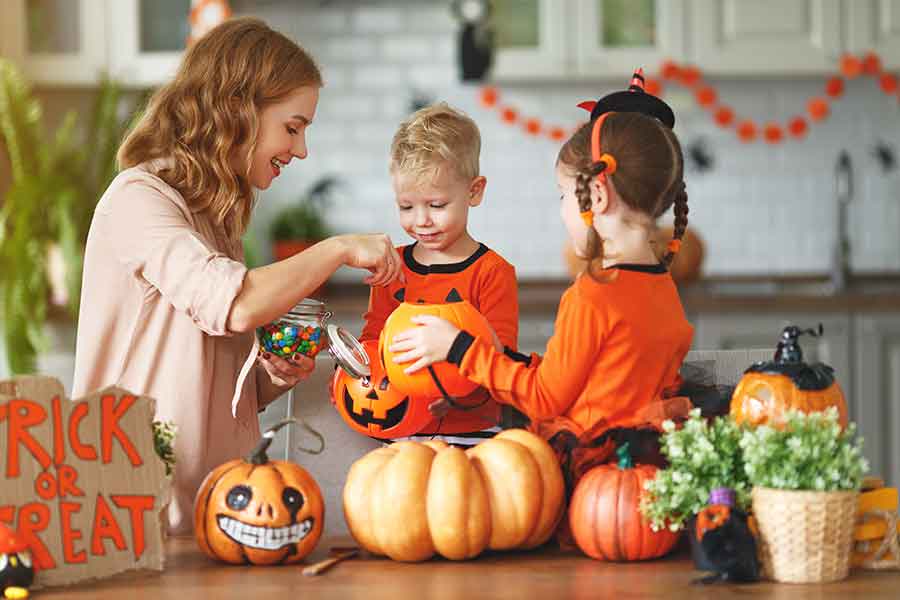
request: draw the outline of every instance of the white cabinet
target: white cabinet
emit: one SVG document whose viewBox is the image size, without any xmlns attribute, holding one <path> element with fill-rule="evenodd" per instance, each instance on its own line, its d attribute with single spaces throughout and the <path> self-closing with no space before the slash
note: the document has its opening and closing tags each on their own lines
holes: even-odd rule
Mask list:
<svg viewBox="0 0 900 600">
<path fill-rule="evenodd" d="M 109 19 L 115 30 L 109 32 L 109 60 L 110 72 L 115 79 L 126 86 L 148 87 L 158 85 L 171 79 L 177 68 L 189 34 L 188 16 L 190 12 L 191 0 L 110 0 L 108 9 Z"/>
<path fill-rule="evenodd" d="M 187 40 L 191 0 L 4 0 L 0 25 L 0 54 L 16 62 L 30 81 L 40 85 L 87 86 L 97 84 L 106 74 L 127 86 L 154 86 L 168 80 L 176 69 Z"/>
<path fill-rule="evenodd" d="M 900 65 L 900 0 L 867 0 L 859 2 L 844 2 L 844 18 L 847 25 L 847 50 L 856 54 L 872 50 L 881 56 L 885 69 L 897 69 Z"/>
<path fill-rule="evenodd" d="M 798 74 L 834 71 L 842 49 L 839 0 L 754 0 L 750 2 L 739 0 L 692 0 L 690 14 L 691 48 L 689 54 L 690 60 L 708 74 Z"/>
<path fill-rule="evenodd" d="M 865 443 L 864 452 L 871 464 L 871 473 L 884 477 L 893 486 L 900 484 L 900 314 L 864 314 L 856 317 L 854 322 L 856 343 L 855 356 L 855 387 L 851 409 Z"/>
<path fill-rule="evenodd" d="M 684 59 L 684 0 L 494 0 L 492 20 L 496 34 L 496 48 L 491 76 L 498 81 L 525 79 L 567 79 L 628 78 L 637 67 L 654 68 L 665 58 Z"/>
<path fill-rule="evenodd" d="M 584 77 L 630 76 L 638 66 L 652 72 L 665 59 L 682 60 L 685 50 L 685 5 L 683 0 L 577 0 L 575 39 L 576 72 Z"/>
<path fill-rule="evenodd" d="M 90 85 L 99 80 L 106 69 L 107 50 L 106 45 L 106 0 L 4 0 L 2 25 L 0 23 L 0 49 L 4 57 L 9 58 L 19 65 L 26 77 L 32 82 L 67 85 Z"/>
</svg>

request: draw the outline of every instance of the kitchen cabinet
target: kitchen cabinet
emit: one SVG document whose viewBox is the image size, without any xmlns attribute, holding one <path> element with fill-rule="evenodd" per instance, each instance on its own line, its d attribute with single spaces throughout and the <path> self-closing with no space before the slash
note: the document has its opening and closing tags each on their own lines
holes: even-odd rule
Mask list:
<svg viewBox="0 0 900 600">
<path fill-rule="evenodd" d="M 854 412 L 859 431 L 865 442 L 864 453 L 870 461 L 872 473 L 882 475 L 894 485 L 900 484 L 900 313 L 861 314 L 854 317 L 855 349 L 855 382 L 853 397 Z"/>
<path fill-rule="evenodd" d="M 839 0 L 756 0 L 749 2 L 738 0 L 692 0 L 689 14 L 691 37 L 690 61 L 709 74 L 737 75 L 746 74 L 796 74 L 830 72 L 836 70 L 836 64 L 842 50 Z"/>
<path fill-rule="evenodd" d="M 93 86 L 107 75 L 127 86 L 144 87 L 158 85 L 171 77 L 178 65 L 189 31 L 187 19 L 190 9 L 190 0 L 5 0 L 0 28 L 0 53 L 18 64 L 29 80 L 40 85 L 67 86 Z"/>
<path fill-rule="evenodd" d="M 881 55 L 888 69 L 900 67 L 900 0 L 636 0 L 572 0 L 558 3 L 548 0 L 494 0 L 494 24 L 498 41 L 492 77 L 499 81 L 522 79 L 610 79 L 626 77 L 639 65 L 652 73 L 665 58 L 694 64 L 710 75 L 739 76 L 824 74 L 836 72 L 839 57 L 845 52 L 863 53 L 872 49 Z"/>
<path fill-rule="evenodd" d="M 855 53 L 859 53 L 871 50 L 879 54 L 886 69 L 893 70 L 900 68 L 900 0 L 866 0 L 859 2 L 844 2 L 844 18 L 847 25 L 847 50 Z"/>
<path fill-rule="evenodd" d="M 652 67 L 665 58 L 683 59 L 684 55 L 684 0 L 572 0 L 561 2 L 557 0 L 494 0 L 492 20 L 496 34 L 496 48 L 492 77 L 497 80 L 582 78 L 587 79 L 628 77 L 637 66 Z"/>
</svg>

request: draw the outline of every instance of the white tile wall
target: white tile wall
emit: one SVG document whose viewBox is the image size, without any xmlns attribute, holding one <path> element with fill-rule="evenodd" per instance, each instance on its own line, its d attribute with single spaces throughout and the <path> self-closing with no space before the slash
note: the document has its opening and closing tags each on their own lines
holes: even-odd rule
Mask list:
<svg viewBox="0 0 900 600">
<path fill-rule="evenodd" d="M 469 113 L 478 123 L 483 135 L 482 170 L 489 180 L 485 204 L 471 212 L 471 232 L 515 264 L 521 279 L 564 276 L 564 266 L 560 257 L 565 235 L 558 218 L 553 166 L 558 145 L 548 140 L 531 138 L 500 122 L 496 112 L 482 108 L 477 101 L 478 86 L 459 84 L 456 60 L 456 25 L 446 1 L 420 0 L 307 2 L 231 0 L 236 13 L 255 14 L 300 42 L 318 58 L 326 79 L 316 120 L 309 133 L 310 155 L 306 162 L 292 164 L 263 196 L 252 226 L 261 239 L 275 211 L 321 175 L 337 173 L 348 183 L 345 196 L 331 207 L 328 219 L 336 231 L 386 231 L 400 244 L 408 241 L 396 221 L 387 169 L 389 143 L 397 123 L 408 114 L 411 98 L 420 94 L 447 101 Z M 720 130 L 684 90 L 673 86 L 666 97 L 678 114 L 677 132 L 684 145 L 703 136 L 716 160 L 713 171 L 687 173 L 692 225 L 709 249 L 703 271 L 709 275 L 826 272 L 836 229 L 832 169 L 840 149 L 848 149 L 854 163 L 857 193 L 850 211 L 852 266 L 856 271 L 900 271 L 900 174 L 884 175 L 871 152 L 876 141 L 884 139 L 900 151 L 900 112 L 897 101 L 884 96 L 870 78 L 849 82 L 843 99 L 832 104 L 832 117 L 822 125 L 813 127 L 805 141 L 775 145 L 740 143 L 732 133 Z M 740 116 L 783 122 L 804 111 L 808 97 L 822 93 L 823 78 L 806 79 L 720 80 L 712 82 Z M 502 98 L 526 114 L 539 116 L 547 123 L 572 125 L 586 116 L 575 104 L 625 86 L 625 81 L 590 85 L 526 84 L 501 86 Z M 356 280 L 359 276 L 345 269 L 337 278 Z M 643 65 L 651 73 L 656 65 Z"/>
</svg>

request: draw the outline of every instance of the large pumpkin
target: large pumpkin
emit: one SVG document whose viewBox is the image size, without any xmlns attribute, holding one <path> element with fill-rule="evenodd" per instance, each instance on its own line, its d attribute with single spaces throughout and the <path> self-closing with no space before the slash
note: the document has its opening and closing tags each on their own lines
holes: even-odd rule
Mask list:
<svg viewBox="0 0 900 600">
<path fill-rule="evenodd" d="M 564 508 L 564 491 L 562 474 L 552 449 L 540 438 L 523 430 L 508 430 L 465 451 L 439 442 L 401 442 L 373 451 L 354 463 L 348 474 L 343 496 L 345 518 L 352 535 L 364 549 L 401 561 L 423 561 L 437 553 L 454 560 L 473 558 L 486 549 L 499 550 L 535 547 L 546 542 L 553 533 Z"/>
<path fill-rule="evenodd" d="M 278 424 L 266 432 L 260 442 L 247 459 L 236 459 L 219 466 L 206 476 L 196 496 L 194 514 L 195 536 L 199 546 L 210 557 L 233 564 L 267 565 L 298 562 L 313 551 L 322 533 L 324 521 L 324 503 L 319 486 L 306 470 L 294 463 L 286 461 L 269 461 L 266 452 L 272 441 L 274 432 L 292 421 L 288 420 Z"/>
<path fill-rule="evenodd" d="M 632 465 L 626 443 L 618 449 L 619 457 L 618 464 L 604 464 L 589 470 L 579 481 L 573 493 L 569 510 L 569 525 L 577 545 L 587 555 L 598 560 L 621 561 L 633 561 L 657 558 L 669 552 L 678 540 L 679 534 L 666 529 L 654 531 L 639 511 L 640 498 L 646 482 L 655 478 L 658 467 L 650 465 Z"/>
<path fill-rule="evenodd" d="M 795 326 L 789 326 L 784 329 L 773 359 L 757 363 L 748 368 L 733 393 L 730 409 L 731 416 L 738 423 L 753 425 L 770 424 L 777 427 L 782 423 L 785 411 L 791 409 L 807 412 L 819 412 L 833 406 L 838 410 L 840 426 L 846 427 L 848 420 L 846 401 L 842 390 L 834 376 L 834 371 L 830 366 L 820 363 L 809 365 L 803 362 L 803 353 L 796 339 L 802 334 L 821 335 L 821 324 L 818 331 L 802 330 Z"/>
<path fill-rule="evenodd" d="M 340 416 L 351 429 L 365 435 L 383 439 L 390 439 L 407 436 L 417 433 L 433 419 L 428 409 L 428 402 L 424 400 L 414 400 L 399 392 L 391 383 L 385 374 L 379 361 L 373 360 L 377 353 L 378 342 L 374 340 L 363 341 L 363 346 L 370 358 L 369 362 L 371 373 L 369 377 L 356 379 L 338 367 L 332 381 L 332 401 Z"/>
<path fill-rule="evenodd" d="M 410 365 L 393 362 L 394 355 L 389 349 L 394 336 L 406 330 L 418 327 L 412 320 L 413 316 L 430 315 L 441 317 L 477 337 L 492 339 L 492 331 L 485 317 L 467 301 L 460 300 L 443 304 L 417 304 L 405 302 L 399 305 L 391 314 L 386 321 L 379 340 L 379 354 L 386 374 L 392 385 L 414 400 L 418 399 L 431 400 L 449 395 L 453 399 L 467 396 L 479 386 L 460 374 L 457 367 L 445 361 L 437 363 L 411 374 L 404 373 L 404 369 Z"/>
</svg>

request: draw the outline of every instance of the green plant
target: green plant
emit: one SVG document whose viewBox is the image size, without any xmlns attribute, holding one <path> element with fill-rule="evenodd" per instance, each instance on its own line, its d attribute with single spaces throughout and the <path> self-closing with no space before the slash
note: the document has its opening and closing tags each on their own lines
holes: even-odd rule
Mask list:
<svg viewBox="0 0 900 600">
<path fill-rule="evenodd" d="M 655 530 L 666 526 L 675 531 L 683 527 L 686 521 L 707 505 L 710 491 L 719 487 L 728 487 L 735 490 L 737 506 L 745 509 L 750 503 L 750 485 L 745 472 L 740 444 L 742 429 L 728 417 L 718 417 L 710 422 L 701 416 L 700 409 L 694 409 L 685 423 L 678 429 L 672 421 L 663 422 L 664 433 L 660 441 L 662 453 L 668 458 L 669 466 L 658 471 L 654 479 L 646 483 L 640 509 Z"/>
<path fill-rule="evenodd" d="M 84 246 L 96 203 L 116 172 L 115 154 L 131 118 L 119 118 L 120 90 L 115 83 L 106 80 L 100 85 L 90 119 L 85 119 L 84 137 L 76 135 L 76 125 L 81 121 L 74 111 L 68 112 L 53 136 L 46 135 L 40 104 L 33 96 L 29 85 L 11 63 L 0 59 L 0 130 L 11 166 L 11 182 L 0 208 L 0 302 L 9 367 L 13 373 L 34 372 L 37 354 L 45 345 L 43 329 L 49 310 L 48 252 L 53 245 L 58 246 L 65 261 L 65 285 L 67 292 L 67 309 L 73 318 L 77 317 L 80 292 Z"/>
<path fill-rule="evenodd" d="M 166 476 L 171 475 L 174 471 L 176 460 L 174 450 L 174 446 L 176 434 L 176 426 L 170 422 L 154 421 L 152 424 L 153 430 L 155 451 L 160 458 L 164 461 L 166 469 Z"/>
<path fill-rule="evenodd" d="M 285 208 L 277 213 L 270 226 L 270 236 L 273 241 L 304 240 L 319 240 L 328 237 L 329 231 L 322 214 L 330 201 L 339 183 L 338 178 L 331 176 L 327 176 L 318 180 L 301 196 L 300 201 Z"/>
<path fill-rule="evenodd" d="M 769 426 L 762 426 L 744 431 L 740 441 L 745 463 L 744 468 L 752 485 L 785 490 L 833 491 L 859 489 L 863 474 L 868 471 L 868 464 L 862 453 L 862 438 L 856 437 L 856 426 L 851 422 L 844 430 L 840 427 L 837 408 L 831 407 L 822 412 L 804 413 L 794 410 L 786 412 L 784 426 L 777 429 Z"/>
</svg>

